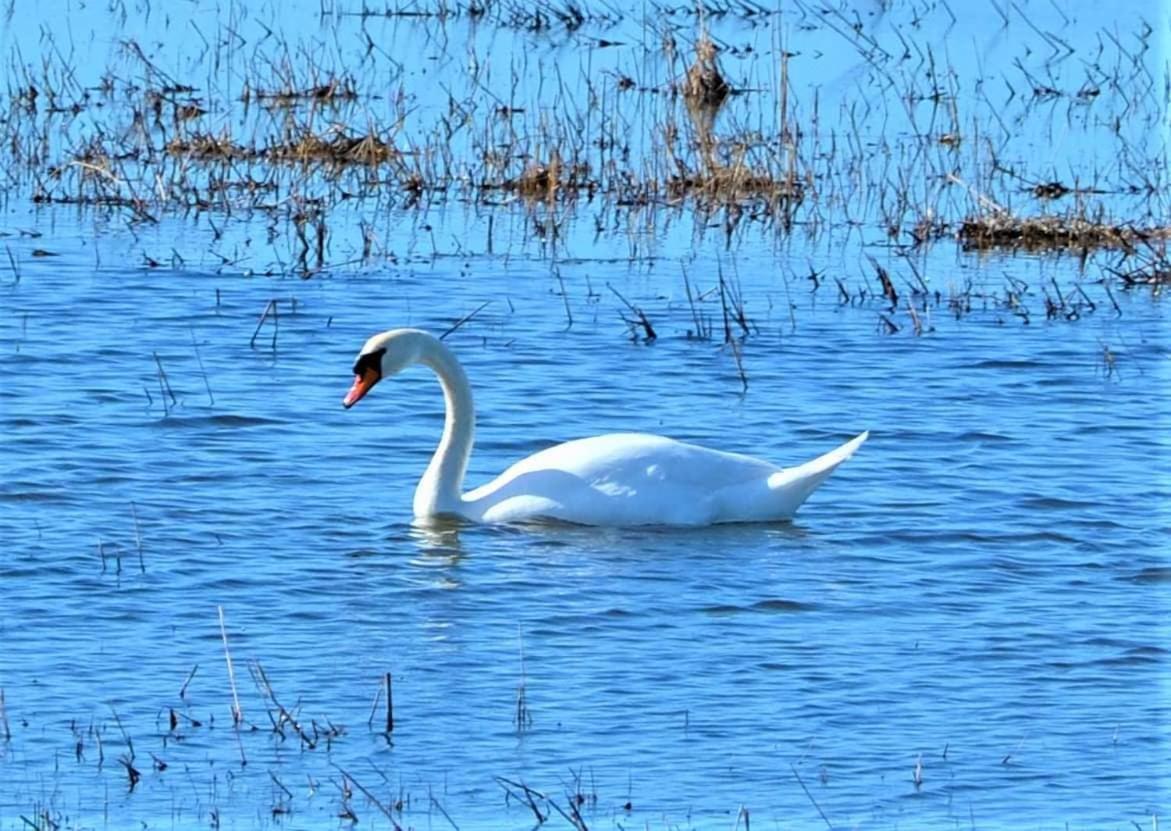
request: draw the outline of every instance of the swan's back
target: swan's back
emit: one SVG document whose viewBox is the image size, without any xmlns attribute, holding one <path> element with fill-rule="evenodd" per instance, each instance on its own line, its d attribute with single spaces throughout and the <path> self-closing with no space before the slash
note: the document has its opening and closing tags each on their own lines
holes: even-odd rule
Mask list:
<svg viewBox="0 0 1171 831">
<path fill-rule="evenodd" d="M 718 451 L 654 435 L 635 433 L 617 433 L 576 440 L 545 449 L 513 465 L 496 479 L 464 496 L 464 513 L 479 521 L 500 522 L 551 519 L 594 525 L 703 525 L 722 522 L 783 520 L 789 518 L 814 487 L 861 443 L 865 435 L 833 452 L 841 457 L 803 477 L 801 470 L 827 458 L 833 453 L 798 468 L 785 469 L 745 455 Z"/>
</svg>

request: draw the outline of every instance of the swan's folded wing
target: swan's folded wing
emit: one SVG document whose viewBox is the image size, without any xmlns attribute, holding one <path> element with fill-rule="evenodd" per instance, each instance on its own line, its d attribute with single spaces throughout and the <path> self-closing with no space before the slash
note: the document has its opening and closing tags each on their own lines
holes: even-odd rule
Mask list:
<svg viewBox="0 0 1171 831">
<path fill-rule="evenodd" d="M 678 524 L 705 524 L 711 521 L 712 495 L 753 481 L 762 483 L 780 468 L 746 456 L 712 450 L 649 434 L 611 434 L 568 442 L 543 450 L 513 465 L 497 479 L 466 494 L 467 511 L 487 521 L 522 521 L 528 519 L 553 519 L 599 525 Z"/>
</svg>

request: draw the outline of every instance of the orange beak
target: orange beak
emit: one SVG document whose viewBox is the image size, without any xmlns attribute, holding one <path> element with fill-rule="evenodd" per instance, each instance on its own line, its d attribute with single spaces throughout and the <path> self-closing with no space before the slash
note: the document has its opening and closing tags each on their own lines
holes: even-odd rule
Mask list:
<svg viewBox="0 0 1171 831">
<path fill-rule="evenodd" d="M 380 379 L 380 375 L 377 369 L 368 366 L 362 373 L 355 375 L 353 384 L 343 400 L 343 405 L 347 410 L 367 394 Z"/>
</svg>

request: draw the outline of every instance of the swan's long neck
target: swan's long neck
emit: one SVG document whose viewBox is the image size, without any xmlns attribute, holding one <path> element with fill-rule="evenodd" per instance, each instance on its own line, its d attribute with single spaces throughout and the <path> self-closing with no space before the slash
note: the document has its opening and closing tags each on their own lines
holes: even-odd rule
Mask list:
<svg viewBox="0 0 1171 831">
<path fill-rule="evenodd" d="M 452 352 L 438 340 L 428 336 L 422 343 L 419 353 L 419 362 L 431 368 L 437 375 L 445 396 L 445 420 L 443 433 L 437 448 L 416 489 L 414 500 L 414 513 L 418 517 L 457 513 L 460 505 L 463 482 L 474 439 L 475 417 L 471 390 L 466 374 Z"/>
</svg>

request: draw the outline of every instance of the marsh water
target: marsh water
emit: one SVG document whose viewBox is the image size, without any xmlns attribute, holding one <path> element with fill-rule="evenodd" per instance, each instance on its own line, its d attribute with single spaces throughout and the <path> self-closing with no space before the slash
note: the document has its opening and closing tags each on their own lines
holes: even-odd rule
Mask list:
<svg viewBox="0 0 1171 831">
<path fill-rule="evenodd" d="M 376 195 L 335 203 L 323 259 L 298 265 L 297 223 L 281 209 L 141 211 L 39 201 L 35 177 L 10 167 L 0 230 L 8 264 L 0 288 L 0 827 L 520 827 L 659 828 L 900 827 L 1156 828 L 1171 799 L 1171 561 L 1171 337 L 1160 287 L 1109 282 L 1134 262 L 1112 253 L 967 251 L 948 238 L 908 255 L 873 220 L 894 177 L 861 166 L 821 187 L 861 201 L 824 205 L 786 229 L 681 202 L 641 211 L 587 199 L 555 210 L 511 196 L 405 205 Z M 619 429 L 654 432 L 788 464 L 807 460 L 867 428 L 872 437 L 788 523 L 699 529 L 415 526 L 410 497 L 443 425 L 442 394 L 425 369 L 386 381 L 350 412 L 341 408 L 356 350 L 373 331 L 409 324 L 445 334 L 471 377 L 479 418 L 469 485 L 556 441 Z M 289 59 L 363 66 L 359 87 L 387 57 L 420 113 L 434 106 L 435 63 L 532 60 L 526 81 L 495 74 L 537 102 L 549 91 L 532 73 L 596 58 L 656 73 L 641 46 L 567 47 L 524 26 L 339 13 L 319 34 L 320 11 L 196 5 L 192 22 L 132 9 L 112 22 L 90 8 L 51 22 L 19 9 L 2 44 L 24 65 L 62 51 L 90 73 L 139 37 L 155 66 L 197 85 L 239 84 L 250 61 L 212 62 L 195 32 L 214 42 L 285 37 Z M 1059 16 L 1052 6 L 957 37 L 943 6 L 885 19 L 863 3 L 867 36 L 889 45 L 916 32 L 960 68 L 1029 56 L 1049 31 L 1080 50 L 1154 26 L 1149 75 L 1165 78 L 1166 17 L 1155 6 L 1116 20 L 1086 6 Z M 782 40 L 812 38 L 794 64 L 812 87 L 861 97 L 869 58 L 848 70 L 816 46 L 851 29 L 806 9 L 757 28 L 741 19 L 720 24 L 756 48 L 723 57 L 735 86 L 757 77 L 747 66 Z M 1097 171 L 1102 192 L 1126 179 L 1097 130 L 1124 130 L 1103 96 L 1062 121 L 1061 157 L 1032 172 Z M 1112 210 L 1150 222 L 1166 198 L 1119 187 L 1101 197 Z M 874 261 L 895 273 L 901 296 L 924 279 L 913 315 L 875 289 Z M 1025 109 L 1014 154 L 1021 165 L 1048 140 Z M 1151 177 L 1165 181 L 1166 137 L 1134 133 L 1132 148 L 1151 151 Z M 645 28 L 603 20 L 612 41 L 645 42 Z M 1164 86 L 1155 86 L 1149 123 L 1166 123 Z M 386 733 L 385 674 L 391 673 L 394 731 Z M 82 135 L 99 117 L 84 114 L 68 128 Z M 655 325 L 652 340 L 630 305 Z M 233 104 L 222 123 L 244 123 Z"/>
</svg>

